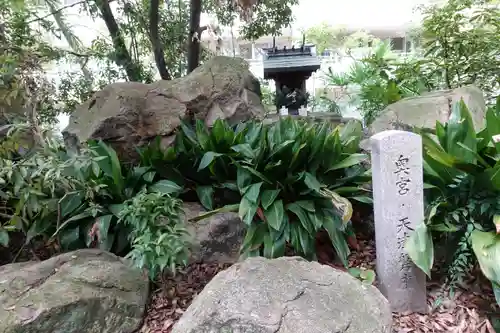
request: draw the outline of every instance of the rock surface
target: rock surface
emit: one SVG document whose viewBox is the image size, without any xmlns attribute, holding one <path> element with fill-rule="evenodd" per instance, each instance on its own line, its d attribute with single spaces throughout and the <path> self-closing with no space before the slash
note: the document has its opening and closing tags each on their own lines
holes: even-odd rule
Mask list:
<svg viewBox="0 0 500 333">
<path fill-rule="evenodd" d="M 228 213 L 216 214 L 208 218 L 195 222 L 188 222 L 188 229 L 192 236 L 192 243 L 191 262 L 216 263 L 234 263 L 238 261 L 240 253 L 240 249 L 245 233 L 245 226 L 236 213 Z M 207 212 L 202 205 L 196 203 L 184 202 L 183 207 L 187 220 Z"/>
<path fill-rule="evenodd" d="M 131 268 L 120 258 L 112 254 L 98 250 L 79 250 L 50 258 L 45 261 L 10 264 L 0 267 L 0 333 L 130 333 L 137 329 L 141 323 L 148 297 L 148 280 L 138 271 Z"/>
<path fill-rule="evenodd" d="M 309 262 L 297 257 L 287 257 L 271 260 L 259 257 L 247 259 L 216 275 L 197 297 L 174 327 L 172 333 L 220 333 L 224 332 L 241 333 L 325 333 L 329 332 L 356 333 L 390 333 L 392 320 L 391 313 L 388 302 L 374 286 L 364 286 L 357 280 L 348 274 L 314 262 Z"/>
<path fill-rule="evenodd" d="M 407 130 L 409 126 L 415 126 L 434 129 L 437 121 L 444 123 L 448 121 L 453 105 L 462 98 L 469 109 L 472 115 L 476 130 L 480 129 L 484 126 L 486 109 L 485 100 L 482 91 L 478 88 L 472 85 L 449 90 L 438 91 L 427 93 L 417 97 L 406 98 L 388 106 L 374 122 L 370 125 L 368 134 L 372 135 L 383 131 L 392 129 Z"/>
<path fill-rule="evenodd" d="M 163 137 L 162 144 L 167 145 L 173 141 L 173 134 L 182 119 L 193 116 L 197 119 L 202 119 L 210 127 L 217 118 L 227 119 L 231 123 L 235 123 L 264 115 L 265 111 L 261 101 L 260 84 L 249 70 L 247 62 L 243 59 L 219 56 L 211 59 L 188 75 L 182 78 L 169 81 L 162 80 L 151 84 L 128 82 L 110 84 L 76 109 L 70 117 L 69 124 L 63 132 L 66 145 L 74 149 L 81 143 L 91 139 L 100 139 L 111 144 L 117 151 L 123 161 L 131 161 L 137 157 L 135 147 L 146 144 L 158 136 Z"/>
</svg>

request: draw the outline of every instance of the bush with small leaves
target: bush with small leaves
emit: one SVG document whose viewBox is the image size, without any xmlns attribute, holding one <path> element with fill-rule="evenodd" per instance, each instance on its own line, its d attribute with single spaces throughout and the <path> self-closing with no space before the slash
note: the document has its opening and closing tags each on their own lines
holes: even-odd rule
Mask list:
<svg viewBox="0 0 500 333">
<path fill-rule="evenodd" d="M 153 279 L 166 268 L 174 275 L 178 266 L 187 264 L 189 253 L 189 234 L 184 225 L 183 212 L 180 200 L 166 193 L 154 192 L 148 193 L 145 189 L 134 197 L 124 202 L 120 208 L 119 221 L 129 226 L 131 231 L 129 238 L 133 250 L 127 254 L 138 268 L 147 270 L 151 279 Z"/>
</svg>

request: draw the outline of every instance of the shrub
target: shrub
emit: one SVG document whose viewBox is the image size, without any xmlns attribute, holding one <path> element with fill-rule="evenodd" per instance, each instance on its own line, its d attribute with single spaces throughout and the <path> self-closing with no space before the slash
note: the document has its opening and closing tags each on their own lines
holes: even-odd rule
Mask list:
<svg viewBox="0 0 500 333">
<path fill-rule="evenodd" d="M 352 212 L 351 204 L 347 198 L 367 202 L 371 201 L 362 188 L 364 170 L 360 164 L 368 157 L 356 153 L 361 136 L 361 125 L 354 122 L 342 127 L 332 128 L 331 124 L 312 124 L 289 117 L 267 126 L 257 122 L 240 123 L 234 130 L 221 122 L 209 133 L 196 127 L 197 137 L 185 126 L 177 139 L 179 145 L 187 139 L 197 151 L 196 155 L 203 157 L 189 160 L 203 179 L 205 186 L 222 187 L 237 194 L 236 204 L 228 205 L 203 215 L 199 219 L 220 211 L 238 211 L 240 217 L 248 227 L 241 251 L 244 256 L 262 255 L 273 258 L 284 255 L 286 243 L 291 245 L 297 253 L 308 258 L 314 258 L 316 233 L 324 229 L 328 233 L 339 256 L 346 265 L 349 251 L 344 235 L 348 228 Z M 212 193 L 208 190 L 200 195 L 200 202 L 210 203 L 213 199 Z M 182 150 L 177 151 L 182 155 Z"/>
<path fill-rule="evenodd" d="M 177 266 L 187 264 L 189 252 L 188 233 L 184 225 L 182 206 L 182 202 L 166 193 L 155 192 L 149 193 L 143 190 L 123 204 L 114 206 L 113 210 L 119 211 L 120 220 L 131 227 L 131 232 L 128 237 L 132 245 L 132 251 L 126 256 L 132 259 L 136 266 L 142 269 L 146 268 L 152 280 L 166 268 L 175 274 Z"/>
<path fill-rule="evenodd" d="M 406 247 L 410 256 L 417 266 L 429 275 L 434 261 L 434 244 L 438 251 L 442 249 L 447 260 L 449 286 L 453 288 L 470 270 L 477 261 L 484 274 L 492 283 L 498 300 L 500 301 L 500 242 L 497 234 L 500 230 L 500 145 L 496 136 L 500 134 L 500 116 L 492 109 L 488 110 L 486 117 L 486 127 L 476 134 L 470 113 L 463 101 L 454 105 L 448 124 L 436 124 L 435 137 L 428 133 L 422 133 L 424 153 L 424 178 L 426 182 L 426 221 L 417 227 L 409 239 Z"/>
<path fill-rule="evenodd" d="M 151 167 L 145 166 L 125 168 L 120 164 L 116 152 L 102 142 L 91 141 L 78 155 L 65 151 L 60 143 L 48 144 L 17 160 L 1 159 L 2 166 L 0 170 L 1 194 L 4 201 L 0 231 L 0 245 L 7 246 L 9 242 L 9 231 L 22 231 L 26 236 L 26 245 L 35 237 L 43 237 L 49 242 L 55 241 L 64 251 L 87 247 L 95 247 L 121 255 L 126 254 L 132 245 L 131 256 L 140 268 L 147 267 L 152 275 L 166 266 L 171 268 L 184 260 L 184 250 L 165 248 L 154 254 L 150 252 L 151 243 L 164 244 L 167 239 L 176 239 L 177 244 L 187 245 L 179 240 L 183 232 L 179 217 L 180 209 L 178 200 L 170 196 L 179 193 L 182 188 L 173 182 L 163 179 Z M 163 207 L 155 209 L 149 199 Z M 162 227 L 158 226 L 158 219 L 165 221 Z M 141 248 L 145 251 L 141 256 L 138 252 Z M 131 212 L 133 206 L 135 213 Z"/>
</svg>

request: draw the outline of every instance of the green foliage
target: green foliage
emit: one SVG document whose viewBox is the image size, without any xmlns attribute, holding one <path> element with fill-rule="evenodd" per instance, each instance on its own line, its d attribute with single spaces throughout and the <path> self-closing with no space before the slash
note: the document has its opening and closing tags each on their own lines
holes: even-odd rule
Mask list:
<svg viewBox="0 0 500 333">
<path fill-rule="evenodd" d="M 43 66 L 48 62 L 56 60 L 62 57 L 62 52 L 43 41 L 43 31 L 51 29 L 50 21 L 44 19 L 40 20 L 39 28 L 26 23 L 34 16 L 34 12 L 25 8 L 21 3 L 13 6 L 9 1 L 4 0 L 0 2 L 0 17 L 2 23 L 0 27 L 0 111 L 1 115 L 0 124 L 5 124 L 17 121 L 25 121 L 27 117 L 53 124 L 58 111 L 54 103 L 55 84 L 43 76 L 45 72 Z M 27 114 L 31 107 L 36 107 L 38 111 L 36 115 Z"/>
<path fill-rule="evenodd" d="M 341 109 L 339 104 L 335 101 L 331 99 L 325 94 L 317 96 L 315 96 L 312 100 L 312 106 L 313 112 L 330 112 L 338 115 L 341 116 Z"/>
<path fill-rule="evenodd" d="M 172 197 L 167 193 L 154 192 L 150 193 L 142 189 L 136 196 L 126 201 L 119 208 L 120 221 L 122 221 L 130 227 L 129 239 L 132 245 L 132 251 L 126 256 L 132 259 L 136 267 L 146 268 L 152 280 L 167 267 L 174 274 L 178 265 L 186 265 L 188 260 L 189 235 L 184 226 L 183 213 L 180 200 Z"/>
<path fill-rule="evenodd" d="M 64 251 L 87 247 L 95 247 L 122 255 L 127 253 L 131 244 L 133 249 L 130 255 L 141 268 L 146 267 L 152 275 L 165 267 L 172 268 L 184 260 L 184 249 L 179 249 L 183 232 L 182 226 L 175 226 L 180 220 L 179 200 L 170 197 L 179 193 L 183 188 L 170 181 L 160 178 L 151 167 L 141 166 L 128 169 L 121 165 L 114 150 L 102 142 L 89 142 L 87 147 L 79 154 L 72 154 L 65 151 L 59 142 L 46 141 L 44 145 L 24 155 L 10 153 L 0 160 L 0 195 L 2 199 L 0 231 L 0 239 L 5 247 L 9 244 L 9 231 L 22 231 L 26 236 L 26 245 L 39 236 L 50 242 L 55 241 Z M 151 252 L 152 242 L 163 246 L 161 251 Z M 161 245 L 171 240 L 173 248 Z M 159 218 L 165 221 L 164 225 L 158 226 Z M 155 209 L 153 202 L 162 206 Z M 13 160 L 8 158 L 13 156 L 17 158 Z M 141 258 L 140 250 L 144 251 Z"/>
<path fill-rule="evenodd" d="M 276 104 L 275 106 L 276 98 L 276 94 L 269 86 L 270 82 L 262 80 L 260 80 L 260 84 L 262 95 L 261 101 L 265 108 L 268 113 L 272 111 L 273 113 L 276 112 Z"/>
<path fill-rule="evenodd" d="M 375 281 L 376 275 L 374 271 L 370 269 L 360 268 L 355 267 L 357 268 L 349 268 L 348 271 L 352 276 L 358 279 L 365 285 L 372 285 Z"/>
<path fill-rule="evenodd" d="M 445 84 L 449 89 L 469 84 L 477 84 L 491 101 L 497 96 L 500 88 L 499 70 L 500 66 L 500 38 L 500 8 L 490 1 L 476 0 L 449 0 L 442 6 L 434 6 L 423 9 L 424 19 L 421 33 L 423 42 L 422 47 L 425 55 L 435 72 L 444 77 Z"/>
<path fill-rule="evenodd" d="M 316 48 L 317 54 L 321 55 L 325 50 L 336 51 L 345 51 L 346 49 L 350 49 L 364 47 L 374 44 L 379 41 L 374 36 L 365 31 L 357 31 L 353 33 L 349 33 L 346 27 L 342 26 L 333 26 L 326 22 L 323 22 L 311 27 L 304 31 L 307 42 L 315 44 Z"/>
<path fill-rule="evenodd" d="M 350 103 L 358 108 L 361 112 L 366 125 L 370 125 L 380 112 L 387 106 L 400 100 L 405 97 L 419 95 L 421 92 L 433 89 L 436 85 L 433 78 L 422 64 L 416 60 L 407 59 L 401 60 L 390 52 L 390 44 L 386 43 L 381 43 L 374 47 L 371 53 L 360 60 L 356 60 L 346 73 L 334 73 L 330 67 L 325 76 L 326 86 L 337 86 L 344 87 L 353 92 Z"/>
<path fill-rule="evenodd" d="M 208 1 L 203 1 L 204 10 L 214 14 L 221 25 L 228 26 L 232 26 L 240 19 L 244 23 L 241 27 L 239 33 L 245 40 L 254 40 L 266 35 L 280 35 L 282 28 L 288 27 L 291 23 L 293 18 L 292 13 L 292 7 L 298 4 L 298 0 L 261 0 L 263 1 L 247 0 L 230 1 L 224 0 L 212 0 Z"/>
<path fill-rule="evenodd" d="M 326 22 L 322 22 L 318 24 L 309 28 L 304 32 L 305 36 L 307 42 L 315 44 L 316 48 L 317 54 L 322 54 L 326 49 L 334 50 L 342 47 L 345 38 L 348 34 L 346 29 L 343 27 L 335 27 Z"/>
<path fill-rule="evenodd" d="M 315 239 L 317 232 L 324 230 L 329 234 L 333 245 L 342 261 L 347 265 L 348 248 L 344 234 L 348 230 L 352 209 L 349 199 L 370 203 L 369 194 L 360 187 L 367 181 L 362 164 L 367 156 L 357 153 L 361 132 L 361 125 L 355 122 L 333 129 L 329 123 L 311 124 L 289 117 L 267 126 L 259 122 L 240 123 L 234 130 L 221 121 L 217 121 L 209 135 L 199 122 L 194 130 L 184 125 L 175 145 L 185 147 L 188 141 L 190 149 L 185 150 L 186 158 L 178 155 L 177 159 L 186 160 L 183 170 L 189 174 L 187 161 L 190 161 L 193 175 L 188 177 L 193 180 L 195 171 L 200 180 L 194 182 L 205 187 L 212 183 L 212 188 L 225 188 L 229 193 L 230 201 L 227 205 L 196 218 L 201 219 L 220 211 L 236 211 L 247 226 L 246 236 L 241 250 L 243 256 L 263 255 L 272 258 L 284 255 L 286 244 L 290 245 L 298 254 L 308 258 L 315 258 Z M 208 208 L 213 205 L 214 191 L 197 191 L 201 201 Z M 202 158 L 193 159 L 196 154 Z"/>
<path fill-rule="evenodd" d="M 500 273 L 499 240 L 497 233 L 500 229 L 498 218 L 500 214 L 500 165 L 499 161 L 500 145 L 497 137 L 500 133 L 500 119 L 497 111 L 489 109 L 486 116 L 486 127 L 477 133 L 474 128 L 471 116 L 466 104 L 462 101 L 454 105 L 449 122 L 445 124 L 437 123 L 435 135 L 422 132 L 424 155 L 424 178 L 427 184 L 426 198 L 427 204 L 425 224 L 418 227 L 411 236 L 406 247 L 412 260 L 425 272 L 429 275 L 434 261 L 434 250 L 439 255 L 446 254 L 449 277 L 448 282 L 452 289 L 466 275 L 477 261 L 485 275 L 495 285 L 499 284 Z"/>
</svg>

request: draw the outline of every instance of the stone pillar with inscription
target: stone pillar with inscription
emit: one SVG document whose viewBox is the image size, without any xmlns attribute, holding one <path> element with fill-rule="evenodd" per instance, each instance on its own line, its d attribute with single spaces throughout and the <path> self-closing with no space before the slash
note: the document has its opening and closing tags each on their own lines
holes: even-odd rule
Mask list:
<svg viewBox="0 0 500 333">
<path fill-rule="evenodd" d="M 390 130 L 375 134 L 371 139 L 372 179 L 374 206 L 376 249 L 376 268 L 379 287 L 388 300 L 394 312 L 427 312 L 426 287 L 426 278 L 425 273 L 415 266 L 404 249 L 405 242 L 414 228 L 424 220 L 423 179 L 422 142 L 420 135 L 409 132 L 394 130 Z"/>
</svg>

